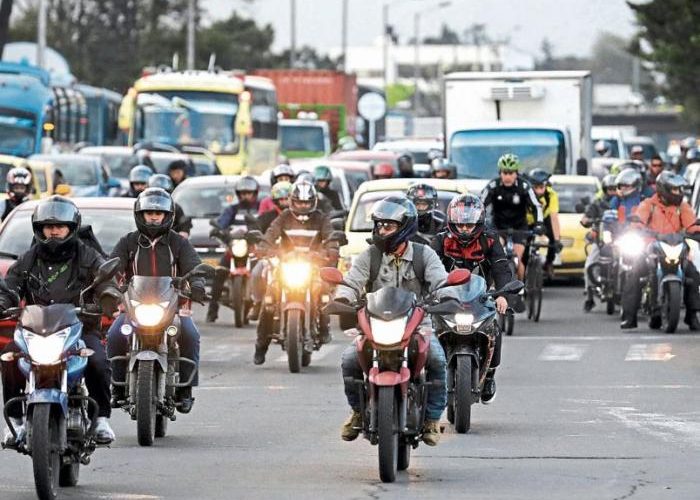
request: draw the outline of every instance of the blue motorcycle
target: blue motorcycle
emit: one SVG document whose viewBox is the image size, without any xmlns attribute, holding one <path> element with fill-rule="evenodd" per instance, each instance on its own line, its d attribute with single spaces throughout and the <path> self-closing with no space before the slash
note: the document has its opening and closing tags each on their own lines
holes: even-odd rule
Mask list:
<svg viewBox="0 0 700 500">
<path fill-rule="evenodd" d="M 16 361 L 27 382 L 24 395 L 7 400 L 4 407 L 4 418 L 15 440 L 7 446 L 32 457 L 35 485 L 38 497 L 44 499 L 56 499 L 59 486 L 75 486 L 78 481 L 80 464 L 89 464 L 91 455 L 98 446 L 94 438 L 96 419 L 90 421 L 89 414 L 97 415 L 99 409 L 95 400 L 88 395 L 84 380 L 87 358 L 95 352 L 87 348 L 81 337 L 83 325 L 80 316 L 100 317 L 101 313 L 94 307 L 84 305 L 83 298 L 86 293 L 115 275 L 120 264 L 118 259 L 111 259 L 100 267 L 93 282 L 81 292 L 80 308 L 70 304 L 32 305 L 7 309 L 5 317 L 19 320 L 14 335 L 14 340 L 20 352 L 7 352 L 0 357 L 4 362 Z M 24 432 L 18 432 L 8 414 L 8 409 L 21 404 L 24 423 Z"/>
</svg>

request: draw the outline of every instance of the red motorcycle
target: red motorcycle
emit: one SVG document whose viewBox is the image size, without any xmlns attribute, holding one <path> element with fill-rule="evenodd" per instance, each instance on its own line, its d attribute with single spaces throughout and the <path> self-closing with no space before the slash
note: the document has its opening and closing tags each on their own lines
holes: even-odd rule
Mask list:
<svg viewBox="0 0 700 500">
<path fill-rule="evenodd" d="M 460 308 L 458 301 L 435 302 L 435 292 L 421 302 L 414 294 L 401 288 L 385 287 L 362 298 L 357 291 L 358 299 L 353 305 L 335 301 L 327 305 L 324 312 L 339 315 L 356 315 L 358 327 L 355 340 L 359 361 L 365 375 L 363 379 L 346 380 L 347 383 L 357 383 L 361 391 L 360 395 L 363 435 L 374 445 L 378 445 L 380 479 L 384 482 L 394 482 L 397 470 L 406 470 L 410 462 L 410 450 L 417 447 L 422 437 L 428 392 L 431 384 L 426 381 L 425 368 L 433 329 L 420 327 L 425 315 L 455 314 Z M 464 284 L 470 279 L 470 272 L 464 268 L 451 271 L 445 281 L 439 288 Z M 342 273 L 334 268 L 322 268 L 320 278 L 331 284 L 352 287 L 343 280 Z"/>
</svg>

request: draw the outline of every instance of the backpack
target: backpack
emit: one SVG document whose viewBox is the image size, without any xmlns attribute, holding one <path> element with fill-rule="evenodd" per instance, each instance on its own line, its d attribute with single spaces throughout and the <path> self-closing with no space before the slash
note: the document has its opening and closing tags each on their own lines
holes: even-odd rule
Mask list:
<svg viewBox="0 0 700 500">
<path fill-rule="evenodd" d="M 417 279 L 422 283 L 424 282 L 425 266 L 423 256 L 423 252 L 425 245 L 418 243 L 412 242 L 414 251 L 412 263 L 413 265 L 413 269 Z M 369 286 L 371 287 L 376 280 L 378 276 L 382 261 L 382 253 L 376 246 L 372 245 L 370 247 L 370 263 Z"/>
</svg>

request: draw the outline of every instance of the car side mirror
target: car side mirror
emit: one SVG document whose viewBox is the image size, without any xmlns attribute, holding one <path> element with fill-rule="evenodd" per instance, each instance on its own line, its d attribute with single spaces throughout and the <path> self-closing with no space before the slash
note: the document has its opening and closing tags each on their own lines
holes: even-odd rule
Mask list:
<svg viewBox="0 0 700 500">
<path fill-rule="evenodd" d="M 586 159 L 584 158 L 579 158 L 576 163 L 576 169 L 577 175 L 587 175 L 588 173 L 588 163 Z"/>
</svg>

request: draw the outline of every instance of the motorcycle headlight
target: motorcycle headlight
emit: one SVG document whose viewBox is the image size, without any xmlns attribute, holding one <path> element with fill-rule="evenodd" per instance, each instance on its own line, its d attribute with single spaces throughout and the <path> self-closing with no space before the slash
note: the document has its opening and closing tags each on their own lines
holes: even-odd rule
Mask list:
<svg viewBox="0 0 700 500">
<path fill-rule="evenodd" d="M 158 325 L 162 321 L 168 302 L 156 304 L 140 304 L 135 306 L 134 313 L 138 324 L 146 327 L 150 327 Z"/>
<path fill-rule="evenodd" d="M 664 242 L 659 242 L 662 250 L 668 263 L 674 263 L 678 262 L 681 253 L 683 249 L 683 244 L 671 245 Z"/>
<path fill-rule="evenodd" d="M 52 365 L 60 362 L 62 353 L 64 349 L 65 341 L 70 331 L 70 326 L 62 330 L 47 337 L 44 337 L 25 330 L 22 332 L 27 346 L 29 355 L 33 362 L 42 365 Z"/>
<path fill-rule="evenodd" d="M 312 267 L 310 263 L 305 261 L 291 261 L 282 263 L 282 279 L 285 286 L 294 289 L 306 287 L 310 282 L 312 271 Z"/>
<path fill-rule="evenodd" d="M 387 321 L 371 317 L 370 322 L 372 333 L 375 343 L 388 346 L 398 344 L 403 337 L 407 322 L 407 317 L 398 318 L 393 320 Z"/>
<path fill-rule="evenodd" d="M 239 239 L 233 241 L 232 246 L 232 255 L 239 258 L 244 257 L 248 254 L 248 245 L 246 239 Z"/>
<path fill-rule="evenodd" d="M 602 235 L 602 239 L 604 243 L 604 244 L 608 245 L 612 243 L 613 239 L 612 235 L 612 231 L 604 230 Z"/>
<path fill-rule="evenodd" d="M 454 320 L 456 322 L 452 326 L 457 333 L 470 333 L 476 331 L 483 321 L 474 322 L 474 318 L 473 314 L 469 313 L 458 313 L 454 315 Z"/>
<path fill-rule="evenodd" d="M 635 233 L 626 233 L 616 243 L 624 257 L 636 257 L 642 254 L 646 247 L 644 239 L 639 235 Z"/>
</svg>

